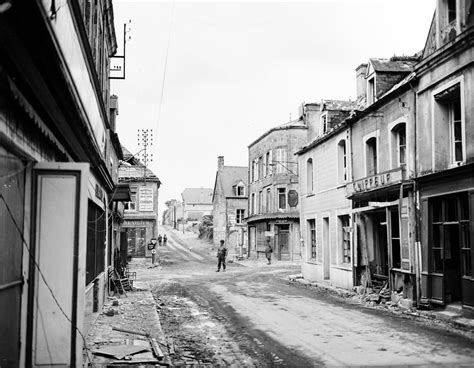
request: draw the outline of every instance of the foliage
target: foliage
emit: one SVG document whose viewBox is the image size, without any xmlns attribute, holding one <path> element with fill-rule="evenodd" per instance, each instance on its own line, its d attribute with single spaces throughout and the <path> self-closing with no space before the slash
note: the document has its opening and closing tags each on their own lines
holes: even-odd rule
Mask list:
<svg viewBox="0 0 474 368">
<path fill-rule="evenodd" d="M 198 238 L 203 239 L 209 240 L 213 239 L 213 216 L 211 215 L 207 215 L 203 216 L 201 221 L 199 224 L 199 233 Z"/>
</svg>

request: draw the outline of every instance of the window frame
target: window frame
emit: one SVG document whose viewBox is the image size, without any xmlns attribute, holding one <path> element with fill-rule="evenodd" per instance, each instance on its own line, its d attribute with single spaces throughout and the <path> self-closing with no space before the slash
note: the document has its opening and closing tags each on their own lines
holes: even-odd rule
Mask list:
<svg viewBox="0 0 474 368">
<path fill-rule="evenodd" d="M 287 208 L 287 192 L 286 187 L 279 187 L 281 188 L 277 188 L 277 200 L 278 210 L 286 210 Z M 282 198 L 284 199 L 283 201 L 283 205 L 284 205 L 282 208 Z"/>
<path fill-rule="evenodd" d="M 366 177 L 377 175 L 380 171 L 379 166 L 379 130 L 377 130 L 363 137 L 364 147 L 364 165 L 365 173 Z M 368 156 L 368 147 L 369 149 L 368 141 L 374 139 L 375 139 L 375 151 L 372 151 L 375 153 L 375 157 L 371 157 L 374 164 L 374 172 L 370 174 L 369 172 L 368 161 L 369 157 Z"/>
<path fill-rule="evenodd" d="M 338 169 L 338 183 L 341 185 L 346 184 L 349 180 L 348 156 L 347 147 L 348 149 L 347 139 L 343 138 L 338 141 L 337 145 Z"/>
<path fill-rule="evenodd" d="M 307 194 L 309 195 L 314 193 L 314 166 L 312 157 L 309 157 L 306 161 L 306 178 Z"/>
<path fill-rule="evenodd" d="M 241 224 L 243 223 L 243 219 L 245 216 L 245 209 L 236 209 L 236 224 Z"/>
<path fill-rule="evenodd" d="M 328 125 L 329 121 L 328 117 L 328 113 L 329 112 L 325 111 L 321 113 L 320 118 L 320 127 L 321 135 L 327 133 L 328 129 Z"/>
<path fill-rule="evenodd" d="M 315 261 L 317 258 L 317 244 L 316 223 L 316 218 L 310 218 L 312 219 L 307 219 L 308 231 L 307 230 L 308 242 L 308 246 L 309 254 L 310 259 Z"/>
</svg>

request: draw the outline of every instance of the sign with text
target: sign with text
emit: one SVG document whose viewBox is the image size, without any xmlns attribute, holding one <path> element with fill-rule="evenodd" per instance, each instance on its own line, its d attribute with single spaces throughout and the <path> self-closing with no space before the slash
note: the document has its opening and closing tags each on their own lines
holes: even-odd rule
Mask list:
<svg viewBox="0 0 474 368">
<path fill-rule="evenodd" d="M 139 211 L 146 212 L 151 212 L 154 210 L 153 201 L 153 190 L 152 188 L 142 187 L 143 188 L 139 188 Z"/>
<path fill-rule="evenodd" d="M 401 168 L 389 171 L 375 175 L 359 180 L 355 181 L 347 185 L 347 195 L 352 195 L 357 193 L 361 193 L 389 186 L 394 184 L 403 180 L 403 172 Z"/>
</svg>

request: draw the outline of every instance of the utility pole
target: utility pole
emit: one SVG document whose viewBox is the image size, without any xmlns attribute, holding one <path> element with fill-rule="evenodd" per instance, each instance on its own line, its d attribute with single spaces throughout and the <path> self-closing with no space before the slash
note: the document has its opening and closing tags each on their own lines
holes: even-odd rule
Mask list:
<svg viewBox="0 0 474 368">
<path fill-rule="evenodd" d="M 137 141 L 139 147 L 143 147 L 139 154 L 140 160 L 144 164 L 143 180 L 144 184 L 144 188 L 146 188 L 146 181 L 147 169 L 148 163 L 153 161 L 153 154 L 147 153 L 147 148 L 153 145 L 153 129 L 137 129 L 137 137 L 138 143 Z M 156 226 L 156 228 L 152 231 L 158 231 L 158 220 Z M 146 231 L 145 232 L 145 244 L 147 244 Z M 150 235 L 153 239 L 154 234 Z"/>
</svg>

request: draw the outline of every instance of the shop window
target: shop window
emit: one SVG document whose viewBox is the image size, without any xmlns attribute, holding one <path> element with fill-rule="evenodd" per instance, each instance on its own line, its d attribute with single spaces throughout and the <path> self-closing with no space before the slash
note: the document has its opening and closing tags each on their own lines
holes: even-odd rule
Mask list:
<svg viewBox="0 0 474 368">
<path fill-rule="evenodd" d="M 351 263 L 351 236 L 350 222 L 349 215 L 341 215 L 343 216 L 338 216 L 339 222 L 340 245 L 340 249 L 342 257 L 341 256 L 342 263 L 349 264 Z"/>
<path fill-rule="evenodd" d="M 316 259 L 317 254 L 316 243 L 316 220 L 314 219 L 309 219 L 311 220 L 307 220 L 308 228 L 308 243 L 311 247 L 311 259 Z"/>
<path fill-rule="evenodd" d="M 377 163 L 378 165 L 377 159 L 378 161 L 377 154 L 377 139 L 374 137 L 370 138 L 366 141 L 366 174 L 367 176 L 371 176 L 377 174 Z"/>
<path fill-rule="evenodd" d="M 243 209 L 237 209 L 236 212 L 236 223 L 238 224 L 242 224 L 245 216 L 245 210 Z"/>
<path fill-rule="evenodd" d="M 286 188 L 278 188 L 278 208 L 282 210 L 286 209 Z"/>
<path fill-rule="evenodd" d="M 313 193 L 314 188 L 314 184 L 313 175 L 314 177 L 313 170 L 313 161 L 310 157 L 307 161 L 307 168 L 306 172 L 307 180 L 307 193 L 309 194 Z"/>
<path fill-rule="evenodd" d="M 431 272 L 446 274 L 452 274 L 460 271 L 462 276 L 472 276 L 472 260 L 469 228 L 470 222 L 467 193 L 460 193 L 460 194 L 438 197 L 430 199 L 429 203 L 431 220 L 429 230 L 430 228 L 431 262 Z"/>
<path fill-rule="evenodd" d="M 267 213 L 271 212 L 272 208 L 271 207 L 271 189 L 269 188 L 267 188 L 266 193 L 266 211 Z"/>
<path fill-rule="evenodd" d="M 342 184 L 347 182 L 348 178 L 347 156 L 347 151 L 346 140 L 341 140 L 338 144 L 338 182 Z"/>
</svg>

